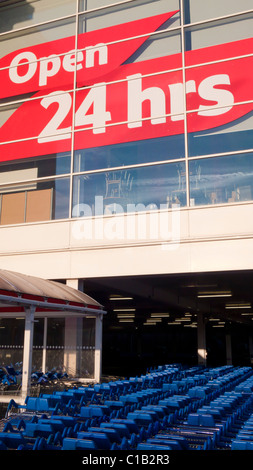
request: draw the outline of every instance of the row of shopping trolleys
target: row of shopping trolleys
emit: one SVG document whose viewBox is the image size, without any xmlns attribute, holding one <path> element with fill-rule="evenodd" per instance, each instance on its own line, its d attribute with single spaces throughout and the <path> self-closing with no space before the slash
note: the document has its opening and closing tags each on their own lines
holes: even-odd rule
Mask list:
<svg viewBox="0 0 253 470">
<path fill-rule="evenodd" d="M 227 366 L 212 369 L 202 368 L 184 368 L 179 365 L 167 365 L 148 372 L 143 376 L 86 386 L 75 387 L 64 391 L 56 391 L 51 394 L 42 394 L 38 397 L 28 396 L 24 405 L 19 405 L 12 400 L 9 404 L 6 416 L 0 434 L 0 450 L 139 450 L 236 450 L 253 449 L 253 368 Z"/>
</svg>

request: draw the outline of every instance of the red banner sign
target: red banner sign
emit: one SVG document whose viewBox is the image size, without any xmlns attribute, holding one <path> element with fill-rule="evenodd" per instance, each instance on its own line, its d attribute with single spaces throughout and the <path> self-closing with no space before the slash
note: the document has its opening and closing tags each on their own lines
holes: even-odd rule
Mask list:
<svg viewBox="0 0 253 470">
<path fill-rule="evenodd" d="M 186 79 L 184 83 L 182 73 L 182 54 L 177 54 L 135 63 L 124 64 L 125 60 L 145 41 L 148 35 L 176 13 L 172 12 L 143 20 L 81 35 L 77 56 L 77 83 L 79 88 L 74 98 L 71 85 L 74 76 L 75 54 L 61 52 L 75 46 L 72 38 L 33 47 L 28 50 L 16 52 L 5 57 L 0 64 L 11 64 L 12 70 L 4 69 L 5 79 L 2 94 L 12 95 L 36 91 L 32 98 L 19 106 L 0 130 L 0 140 L 6 144 L 0 146 L 1 161 L 69 151 L 71 147 L 72 126 L 73 118 L 75 131 L 74 150 L 179 134 L 184 133 L 184 95 L 187 102 L 187 119 L 187 127 L 189 132 L 206 130 L 227 124 L 249 113 L 253 108 L 253 103 L 241 105 L 236 104 L 252 99 L 253 89 L 252 77 L 249 72 L 253 64 L 252 49 L 253 39 L 244 40 L 186 53 L 186 64 L 190 66 L 186 71 Z M 141 38 L 130 40 L 125 40 L 128 31 L 138 34 Z M 33 56 L 27 53 L 34 54 L 38 61 L 32 62 Z M 209 63 L 209 65 L 197 66 L 198 63 Z M 236 56 L 243 56 L 237 63 Z"/>
<path fill-rule="evenodd" d="M 59 86 L 73 88 L 75 76 L 75 38 L 74 36 L 34 46 L 11 53 L 0 59 L 0 81 L 1 85 L 0 98 L 8 97 L 42 90 L 46 92 L 50 89 L 57 89 Z M 178 12 L 174 11 L 168 13 L 155 16 L 78 35 L 77 54 L 76 62 L 77 66 L 77 86 L 85 86 L 94 84 L 98 79 L 115 70 L 131 56 L 146 40 L 157 29 Z"/>
</svg>

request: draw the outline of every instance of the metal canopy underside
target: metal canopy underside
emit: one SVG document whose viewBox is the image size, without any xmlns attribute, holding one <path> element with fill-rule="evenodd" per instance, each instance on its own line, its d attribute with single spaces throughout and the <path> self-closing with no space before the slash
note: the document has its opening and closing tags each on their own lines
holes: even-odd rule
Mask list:
<svg viewBox="0 0 253 470">
<path fill-rule="evenodd" d="M 95 314 L 106 313 L 103 309 L 103 306 L 91 297 L 80 291 L 55 281 L 51 281 L 40 278 L 6 270 L 0 270 L 0 313 L 9 312 L 19 309 L 23 311 L 27 307 L 32 305 L 36 307 L 36 311 L 66 311 L 70 313 L 91 313 Z"/>
</svg>

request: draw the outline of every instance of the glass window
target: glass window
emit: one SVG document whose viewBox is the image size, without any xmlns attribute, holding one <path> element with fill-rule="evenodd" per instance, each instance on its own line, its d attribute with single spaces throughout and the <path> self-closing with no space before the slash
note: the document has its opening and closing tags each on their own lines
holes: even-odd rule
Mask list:
<svg viewBox="0 0 253 470">
<path fill-rule="evenodd" d="M 0 26 L 0 33 L 25 27 L 55 19 L 56 18 L 74 14 L 76 9 L 76 0 L 54 0 L 53 2 L 49 0 L 29 0 L 27 1 L 12 2 L 8 6 L 2 5 L 1 4 Z"/>
<path fill-rule="evenodd" d="M 180 158 L 184 157 L 184 135 L 178 135 L 176 136 L 172 136 L 154 139 L 112 145 L 107 146 L 81 150 L 75 152 L 74 165 L 74 172 L 89 171 L 97 169 L 110 168 L 128 165 L 132 165 Z"/>
<path fill-rule="evenodd" d="M 173 32 L 164 32 L 158 35 L 153 35 L 145 41 L 145 42 L 125 63 L 130 63 L 137 62 L 170 55 L 182 52 L 181 51 L 181 38 L 179 33 Z"/>
<path fill-rule="evenodd" d="M 172 164 L 151 166 L 117 171 L 110 171 L 101 173 L 81 175 L 74 177 L 73 200 L 73 209 L 72 213 L 73 217 L 99 215 L 110 214 L 115 212 L 115 207 L 117 212 L 135 212 L 149 210 L 154 210 L 167 207 L 172 207 L 172 204 L 179 204 L 183 206 L 186 204 L 185 181 L 186 176 L 185 171 L 185 164 L 182 162 Z"/>
<path fill-rule="evenodd" d="M 188 146 L 189 156 L 193 156 L 210 155 L 218 153 L 234 152 L 235 151 L 252 149 L 253 145 L 253 112 L 248 112 L 250 108 L 250 105 L 238 105 L 234 107 L 236 114 L 234 120 L 229 119 L 227 123 L 221 126 L 217 127 L 211 117 L 209 117 L 210 127 L 212 122 L 213 124 L 211 129 L 203 130 L 198 132 L 194 130 L 204 122 L 199 120 L 198 119 L 196 113 L 190 113 L 188 116 L 188 128 L 190 132 L 188 134 Z M 224 122 L 226 122 L 226 115 L 224 112 Z"/>
<path fill-rule="evenodd" d="M 67 93 L 68 102 L 59 98 L 65 95 L 61 93 L 56 97 L 50 98 L 44 109 L 36 99 L 37 105 L 32 101 L 28 101 L 10 116 L 3 114 L 6 120 L 0 129 L 0 163 L 7 162 L 13 162 L 17 163 L 25 160 L 34 162 L 34 166 L 40 167 L 42 176 L 47 174 L 60 174 L 60 172 L 68 173 L 69 163 L 69 156 L 71 152 L 72 133 L 71 132 L 72 115 L 71 108 L 71 95 Z M 48 170 L 45 169 L 47 164 Z"/>
<path fill-rule="evenodd" d="M 197 205 L 231 203 L 252 200 L 253 194 L 253 153 L 246 154 L 209 158 L 205 159 L 193 160 L 189 161 L 190 187 L 190 203 L 192 206 Z"/>
<path fill-rule="evenodd" d="M 224 16 L 252 9 L 252 0 L 241 0 L 239 3 L 238 0 L 218 0 L 206 1 L 203 5 L 203 0 L 184 0 L 185 19 L 185 23 L 193 23 L 212 18 L 216 18 L 222 16 Z"/>
<path fill-rule="evenodd" d="M 29 183 L 27 186 L 23 184 L 20 186 L 14 185 L 10 188 L 0 191 L 0 205 L 1 209 L 0 218 L 0 224 L 3 225 L 50 220 L 68 218 L 69 214 L 69 200 L 70 182 L 69 177 L 41 182 L 37 181 Z"/>
<path fill-rule="evenodd" d="M 65 322 L 65 318 L 48 318 L 47 341 L 46 366 L 46 370 L 51 370 L 56 369 L 58 370 L 63 369 L 64 359 L 64 340 Z"/>
<path fill-rule="evenodd" d="M 83 321 L 83 328 L 82 345 L 83 347 L 90 348 L 95 346 L 95 319 L 91 318 L 84 318 Z"/>
<path fill-rule="evenodd" d="M 179 10 L 179 0 L 162 0 L 158 1 L 150 1 L 124 2 L 120 5 L 111 6 L 111 7 L 94 11 L 80 16 L 79 29 L 79 33 L 96 30 L 107 27 L 136 20 L 147 17 L 153 16 L 172 11 Z M 86 6 L 87 10 L 94 9 L 109 3 L 110 2 L 89 0 Z M 180 25 L 180 14 L 178 13 L 170 21 L 169 25 L 174 27 Z"/>
<path fill-rule="evenodd" d="M 74 36 L 75 32 L 75 22 L 73 18 L 67 18 L 60 21 L 56 21 L 52 23 L 39 25 L 26 29 L 23 31 L 16 31 L 1 35 L 0 38 L 0 56 L 3 57 L 12 52 L 21 49 L 27 48 L 36 45 L 41 44 L 63 38 Z M 69 48 L 67 51 L 62 51 L 62 53 L 69 52 Z M 2 14 L 2 8 L 1 10 L 1 16 Z M 50 50 L 48 54 L 50 56 Z"/>
<path fill-rule="evenodd" d="M 228 114 L 229 118 L 231 113 L 244 115 L 252 109 L 252 105 L 250 106 L 243 105 L 239 108 L 233 105 L 239 103 L 247 102 L 253 99 L 253 91 L 251 81 L 251 75 L 246 72 L 252 68 L 253 57 L 246 54 L 251 54 L 252 47 L 251 42 L 246 40 L 238 43 L 236 48 L 233 43 L 224 48 L 225 53 L 221 52 L 219 47 L 214 54 L 208 54 L 208 49 L 202 51 L 202 54 L 194 54 L 196 59 L 197 55 L 208 61 L 214 62 L 196 67 L 192 66 L 186 69 L 186 98 L 187 110 L 198 110 L 199 116 L 223 116 Z M 245 55 L 245 57 L 237 58 L 233 58 L 233 53 L 238 54 Z"/>
<path fill-rule="evenodd" d="M 111 83 L 101 83 L 95 87 L 81 89 L 76 95 L 75 130 L 75 149 L 82 149 L 85 141 L 85 148 L 103 147 L 107 145 L 131 142 L 139 142 L 136 144 L 122 147 L 110 147 L 110 160 L 114 152 L 117 160 L 123 164 L 129 164 L 129 160 L 138 163 L 167 159 L 173 157 L 184 157 L 183 145 L 184 121 L 183 99 L 178 99 L 178 88 L 181 93 L 183 89 L 182 70 L 168 72 L 162 71 L 166 66 L 166 59 L 163 64 L 158 63 L 155 71 L 151 66 L 154 74 L 150 75 L 135 74 L 131 65 L 125 67 L 129 74 L 116 81 Z M 138 141 L 155 138 L 160 140 L 149 140 L 150 150 L 146 144 Z M 105 149 L 97 150 L 97 155 L 105 155 Z M 169 136 L 179 136 L 167 141 L 162 137 Z M 120 165 L 115 161 L 108 165 Z M 161 158 L 158 153 L 159 149 L 161 153 Z M 175 148 L 170 145 L 175 143 Z M 133 149 L 133 155 L 129 154 Z M 156 141 L 158 146 L 156 150 Z"/>
<path fill-rule="evenodd" d="M 15 346 L 16 348 L 22 346 L 23 348 L 24 334 L 24 328 L 25 322 L 24 318 L 19 319 L 3 318 L 0 321 L 0 344 L 2 345 L 12 347 L 10 346 Z"/>
<path fill-rule="evenodd" d="M 59 346 L 64 347 L 64 337 L 65 323 L 65 319 L 63 318 L 48 318 L 47 331 L 47 343 L 48 347 L 50 347 Z"/>
<path fill-rule="evenodd" d="M 41 156 L 41 157 L 25 159 L 13 161 L 2 162 L 0 165 L 0 185 L 3 191 L 3 184 L 8 184 L 14 182 L 23 181 L 31 179 L 51 176 L 69 173 L 70 171 L 70 166 L 71 156 L 69 152 L 63 153 Z"/>
<path fill-rule="evenodd" d="M 0 129 L 0 163 L 14 161 L 20 168 L 24 164 L 18 162 L 27 160 L 25 164 L 27 168 L 30 160 L 30 165 L 37 166 L 40 171 L 40 176 L 45 176 L 69 172 L 70 166 L 70 159 L 72 136 L 71 128 L 72 120 L 72 97 L 70 93 L 61 92 L 49 96 L 49 100 L 45 97 L 46 103 L 41 104 L 39 100 L 27 100 L 17 109 L 7 106 L 8 112 L 2 111 L 7 107 L 0 108 L 0 120 L 2 117 L 5 121 Z"/>
<path fill-rule="evenodd" d="M 94 377 L 95 356 L 94 352 L 95 348 L 95 319 L 82 318 L 83 325 L 82 334 L 82 351 L 80 357 L 80 372 L 82 377 Z"/>
<path fill-rule="evenodd" d="M 69 217 L 69 208 L 70 186 L 70 178 L 60 178 L 49 182 L 41 184 L 42 189 L 52 190 L 53 195 L 52 200 L 52 219 L 63 219 Z"/>
<path fill-rule="evenodd" d="M 0 100 L 1 107 L 0 108 L 0 127 L 5 123 L 18 108 L 21 104 L 22 103 L 12 103 L 12 98 L 5 98 Z M 1 76 L 1 69 L 0 71 L 0 78 Z M 9 100 L 9 104 L 4 104 L 8 102 Z"/>
<path fill-rule="evenodd" d="M 104 7 L 120 3 L 124 4 L 125 3 L 129 3 L 131 7 L 131 3 L 139 4 L 139 5 L 144 3 L 146 4 L 154 0 L 79 0 L 79 11 L 86 10 L 87 10 Z"/>
<path fill-rule="evenodd" d="M 239 16 L 235 18 L 231 18 L 215 21 L 211 23 L 193 26 L 185 28 L 185 46 L 186 50 L 193 50 L 203 48 L 210 46 L 222 44 L 240 40 L 250 38 L 252 37 L 252 13 Z M 187 56 L 186 58 L 186 66 L 187 64 Z"/>
<path fill-rule="evenodd" d="M 34 321 L 34 326 L 33 343 L 35 348 L 41 348 L 43 347 L 44 333 L 44 318 L 36 318 Z"/>
<path fill-rule="evenodd" d="M 4 367 L 13 365 L 16 371 L 21 371 L 22 367 L 23 356 L 24 328 L 25 322 L 24 318 L 17 319 L 7 318 L 2 318 L 0 321 L 0 365 L 4 366 Z"/>
</svg>

